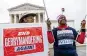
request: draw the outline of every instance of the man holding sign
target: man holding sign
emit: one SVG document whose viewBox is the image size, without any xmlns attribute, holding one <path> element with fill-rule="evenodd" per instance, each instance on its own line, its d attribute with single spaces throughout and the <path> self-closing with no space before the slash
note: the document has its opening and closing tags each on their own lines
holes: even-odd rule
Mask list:
<svg viewBox="0 0 87 56">
<path fill-rule="evenodd" d="M 53 45 L 54 49 L 54 56 L 78 56 L 76 50 L 76 42 L 74 41 L 76 41 L 82 44 L 84 43 L 86 28 L 85 30 L 86 26 L 85 28 L 86 22 L 84 19 L 81 23 L 81 33 L 79 36 L 75 29 L 68 26 L 67 25 L 67 20 L 65 16 L 63 15 L 59 15 L 58 18 L 58 22 L 59 26 L 56 28 L 54 28 L 51 32 L 51 24 L 50 20 L 47 20 L 47 26 L 48 30 L 47 35 L 48 33 L 48 39 L 49 43 L 53 43 L 54 41 L 54 47 Z"/>
<path fill-rule="evenodd" d="M 44 56 L 47 56 L 48 54 L 48 45 L 47 41 L 48 43 L 47 38 L 47 34 L 44 33 L 48 33 L 47 32 L 45 28 L 47 28 L 45 26 L 47 25 L 41 24 L 34 24 L 33 21 L 34 23 L 34 18 L 35 14 L 28 14 L 26 15 L 21 18 L 19 23 L 26 23 L 26 24 L 5 24 L 0 28 L 0 31 L 2 27 L 3 31 L 2 29 L 3 33 L 3 42 L 4 46 L 3 44 L 4 50 L 4 55 L 2 56 L 33 56 L 31 55 L 36 56 L 42 56 L 40 55 Z M 30 23 L 32 24 L 27 24 L 28 23 Z M 7 26 L 9 27 L 6 27 Z"/>
</svg>

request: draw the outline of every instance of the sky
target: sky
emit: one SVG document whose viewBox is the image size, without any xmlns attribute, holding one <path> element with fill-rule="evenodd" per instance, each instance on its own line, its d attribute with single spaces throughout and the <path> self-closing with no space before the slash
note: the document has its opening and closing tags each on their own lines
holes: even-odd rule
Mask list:
<svg viewBox="0 0 87 56">
<path fill-rule="evenodd" d="M 78 26 L 75 28 L 80 28 L 80 24 L 81 20 L 83 20 L 86 14 L 86 0 L 45 0 L 46 7 L 48 14 L 49 18 L 52 20 L 57 20 L 57 16 L 61 14 L 62 12 L 61 13 L 61 8 L 65 8 L 65 10 L 64 14 L 68 20 L 69 19 L 75 20 L 75 26 Z M 10 22 L 10 20 L 9 13 L 7 9 L 20 5 L 20 4 L 29 3 L 41 6 L 45 6 L 43 4 L 43 0 L 0 0 L 0 23 L 6 23 Z"/>
</svg>

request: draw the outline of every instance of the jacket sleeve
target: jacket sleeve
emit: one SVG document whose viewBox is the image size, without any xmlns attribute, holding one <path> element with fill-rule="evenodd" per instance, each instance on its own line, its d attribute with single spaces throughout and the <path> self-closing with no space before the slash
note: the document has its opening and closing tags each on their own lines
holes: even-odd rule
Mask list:
<svg viewBox="0 0 87 56">
<path fill-rule="evenodd" d="M 85 39 L 85 30 L 83 30 L 82 29 L 81 34 L 78 35 L 76 41 L 80 43 L 81 44 L 83 44 Z"/>
<path fill-rule="evenodd" d="M 53 43 L 54 41 L 54 37 L 52 31 L 47 31 L 47 35 L 49 43 Z"/>
</svg>

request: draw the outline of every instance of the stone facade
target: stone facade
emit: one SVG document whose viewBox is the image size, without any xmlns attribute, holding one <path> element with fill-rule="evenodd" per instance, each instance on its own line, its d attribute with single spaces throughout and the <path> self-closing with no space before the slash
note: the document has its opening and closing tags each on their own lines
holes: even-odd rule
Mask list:
<svg viewBox="0 0 87 56">
<path fill-rule="evenodd" d="M 40 23 L 45 22 L 45 17 L 44 19 L 45 15 L 45 8 L 40 6 L 35 5 L 27 3 L 25 3 L 20 5 L 19 5 L 15 7 L 8 9 L 10 18 L 10 23 L 18 23 L 20 19 L 20 18 L 26 14 L 30 14 L 31 13 L 36 14 L 36 17 L 34 19 L 34 23 Z"/>
</svg>

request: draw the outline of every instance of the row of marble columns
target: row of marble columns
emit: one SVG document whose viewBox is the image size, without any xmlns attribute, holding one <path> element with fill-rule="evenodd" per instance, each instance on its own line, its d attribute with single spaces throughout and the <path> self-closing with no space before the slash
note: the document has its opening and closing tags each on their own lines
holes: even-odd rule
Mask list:
<svg viewBox="0 0 87 56">
<path fill-rule="evenodd" d="M 45 21 L 45 14 L 43 13 L 36 13 L 36 16 L 34 18 L 34 23 L 41 23 Z M 11 22 L 12 23 L 18 23 L 20 19 L 23 15 L 21 14 L 10 14 Z"/>
</svg>

